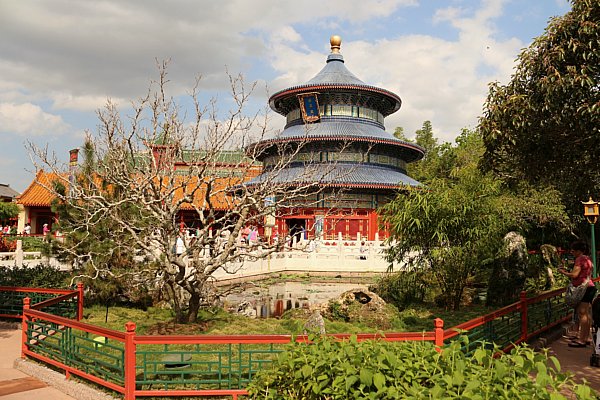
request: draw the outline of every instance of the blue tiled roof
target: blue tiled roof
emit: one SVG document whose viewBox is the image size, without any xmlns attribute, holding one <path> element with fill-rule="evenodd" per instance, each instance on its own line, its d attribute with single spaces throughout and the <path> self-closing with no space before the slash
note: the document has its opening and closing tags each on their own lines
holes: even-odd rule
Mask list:
<svg viewBox="0 0 600 400">
<path fill-rule="evenodd" d="M 417 187 L 422 184 L 400 171 L 392 168 L 369 164 L 356 164 L 348 163 L 328 164 L 301 165 L 294 166 L 277 171 L 266 172 L 245 183 L 250 186 L 263 183 L 268 183 L 274 185 L 280 184 L 299 185 L 309 183 L 315 183 L 323 185 L 337 185 L 350 188 L 355 187 L 397 188 L 403 186 Z"/>
<path fill-rule="evenodd" d="M 397 139 L 391 134 L 382 129 L 377 123 L 366 121 L 360 121 L 355 118 L 333 117 L 322 117 L 321 122 L 312 124 L 300 124 L 289 126 L 272 139 L 277 140 L 281 140 L 296 139 L 301 140 L 313 138 L 340 138 L 340 140 L 364 139 L 371 140 L 383 140 L 392 145 L 396 145 L 404 147 L 407 155 L 406 161 L 410 162 L 418 160 L 422 158 L 425 152 L 420 146 Z"/>
<path fill-rule="evenodd" d="M 343 56 L 340 54 L 330 54 L 327 59 L 327 63 L 323 69 L 315 76 L 306 83 L 306 85 L 335 84 L 345 84 L 366 85 L 363 81 L 358 78 L 347 69 L 344 63 Z"/>
<path fill-rule="evenodd" d="M 289 126 L 280 133 L 278 138 L 293 138 L 316 137 L 325 137 L 329 136 L 340 137 L 359 137 L 390 140 L 397 140 L 391 134 L 387 132 L 375 123 L 361 121 L 351 117 L 347 118 L 336 117 L 332 118 L 322 117 L 321 122 L 312 124 L 300 124 Z"/>
<path fill-rule="evenodd" d="M 296 96 L 300 93 L 312 91 L 317 91 L 321 93 L 331 93 L 350 90 L 354 92 L 358 90 L 361 93 L 380 99 L 379 110 L 385 116 L 395 112 L 400 108 L 402 102 L 398 95 L 385 89 L 380 88 L 366 84 L 346 68 L 342 54 L 330 54 L 327 59 L 327 62 L 321 71 L 306 83 L 290 87 L 279 91 L 273 94 L 269 100 L 269 104 L 272 109 L 284 115 L 291 110 L 287 101 L 290 97 L 294 99 L 294 104 L 297 104 Z"/>
</svg>

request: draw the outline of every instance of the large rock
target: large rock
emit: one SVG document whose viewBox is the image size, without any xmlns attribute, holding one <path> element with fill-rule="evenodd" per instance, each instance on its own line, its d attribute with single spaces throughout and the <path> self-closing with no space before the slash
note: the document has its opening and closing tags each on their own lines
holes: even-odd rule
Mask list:
<svg viewBox="0 0 600 400">
<path fill-rule="evenodd" d="M 494 306 L 501 306 L 513 303 L 519 299 L 520 292 L 523 290 L 527 275 L 528 263 L 528 256 L 526 244 L 524 237 L 515 232 L 509 232 L 504 238 L 504 245 L 500 253 L 493 262 L 493 267 L 488 284 L 487 305 Z"/>
<path fill-rule="evenodd" d="M 323 306 L 322 310 L 325 316 L 331 319 L 338 320 L 343 320 L 349 322 L 360 322 L 376 328 L 387 329 L 391 327 L 390 316 L 387 303 L 375 293 L 365 289 L 357 288 L 343 293 Z"/>
</svg>

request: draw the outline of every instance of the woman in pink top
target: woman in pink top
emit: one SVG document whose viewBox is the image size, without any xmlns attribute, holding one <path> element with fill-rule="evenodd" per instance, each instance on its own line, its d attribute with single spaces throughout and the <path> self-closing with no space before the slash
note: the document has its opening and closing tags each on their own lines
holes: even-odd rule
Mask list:
<svg viewBox="0 0 600 400">
<path fill-rule="evenodd" d="M 569 343 L 569 347 L 586 347 L 589 342 L 591 319 L 591 304 L 596 293 L 596 288 L 594 284 L 591 280 L 592 266 L 591 258 L 587 256 L 587 246 L 584 242 L 578 241 L 571 244 L 571 252 L 575 258 L 574 268 L 569 272 L 562 267 L 557 270 L 562 274 L 570 278 L 573 285 L 577 286 L 588 280 L 588 287 L 583 297 L 581 302 L 577 305 L 575 310 L 579 319 L 579 336 Z"/>
</svg>

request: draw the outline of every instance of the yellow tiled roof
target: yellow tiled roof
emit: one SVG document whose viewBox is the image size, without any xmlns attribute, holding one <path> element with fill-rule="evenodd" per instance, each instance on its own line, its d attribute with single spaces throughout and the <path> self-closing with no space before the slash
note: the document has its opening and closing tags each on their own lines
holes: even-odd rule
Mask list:
<svg viewBox="0 0 600 400">
<path fill-rule="evenodd" d="M 54 173 L 49 173 L 42 170 L 39 170 L 36 177 L 25 191 L 21 195 L 17 197 L 17 203 L 24 206 L 35 207 L 49 207 L 52 200 L 56 197 L 45 187 L 51 187 L 53 181 L 60 179 L 58 175 Z"/>
<path fill-rule="evenodd" d="M 17 200 L 18 203 L 29 207 L 50 207 L 52 200 L 56 197 L 45 187 L 51 187 L 53 181 L 61 179 L 65 183 L 65 177 L 61 177 L 54 173 L 50 173 L 40 170 L 37 174 L 35 179 Z M 228 178 L 226 177 L 213 181 L 211 189 L 213 193 L 211 197 L 212 209 L 219 210 L 227 210 L 235 207 L 235 201 L 229 193 L 228 189 L 259 174 L 261 169 L 251 168 L 247 172 L 247 176 L 243 178 Z M 194 201 L 198 207 L 202 208 L 202 204 L 205 200 L 206 185 L 201 185 L 195 194 Z M 197 181 L 191 180 L 186 184 L 186 192 L 191 192 Z M 183 189 L 179 189 L 175 193 L 173 201 L 178 201 L 183 196 Z M 192 205 L 183 203 L 181 209 L 193 210 Z M 183 177 L 176 177 L 176 179 L 186 179 Z"/>
</svg>

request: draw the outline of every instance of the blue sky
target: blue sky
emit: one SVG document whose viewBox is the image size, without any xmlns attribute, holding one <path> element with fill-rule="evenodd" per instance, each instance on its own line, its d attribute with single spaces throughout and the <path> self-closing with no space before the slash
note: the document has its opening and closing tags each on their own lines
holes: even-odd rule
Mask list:
<svg viewBox="0 0 600 400">
<path fill-rule="evenodd" d="M 36 168 L 25 145 L 28 141 L 55 152 L 59 159 L 67 161 L 69 149 L 81 146 L 86 129 L 95 134 L 98 123 L 96 112 L 110 97 L 126 114 L 131 101 L 145 94 L 150 80 L 156 78 L 155 60 L 171 59 L 169 70 L 171 96 L 184 95 L 191 87 L 197 74 L 201 74 L 205 99 L 216 95 L 221 109 L 228 109 L 226 68 L 260 84 L 248 109 L 254 110 L 266 104 L 269 93 L 307 81 L 322 68 L 329 50 L 329 37 L 335 33 L 342 37 L 342 52 L 348 69 L 365 82 L 397 93 L 403 100 L 402 109 L 386 119 L 386 129 L 391 132 L 401 125 L 409 137 L 427 120 L 431 121 L 437 138 L 451 142 L 463 127 L 475 127 L 491 81 L 508 82 L 520 50 L 542 33 L 551 17 L 563 15 L 571 9 L 568 0 L 342 0 L 293 2 L 264 0 L 178 0 L 166 2 L 157 0 L 39 1 L 0 0 L 0 181 L 22 192 L 31 181 Z M 270 128 L 282 129 L 283 118 L 273 114 Z"/>
</svg>

